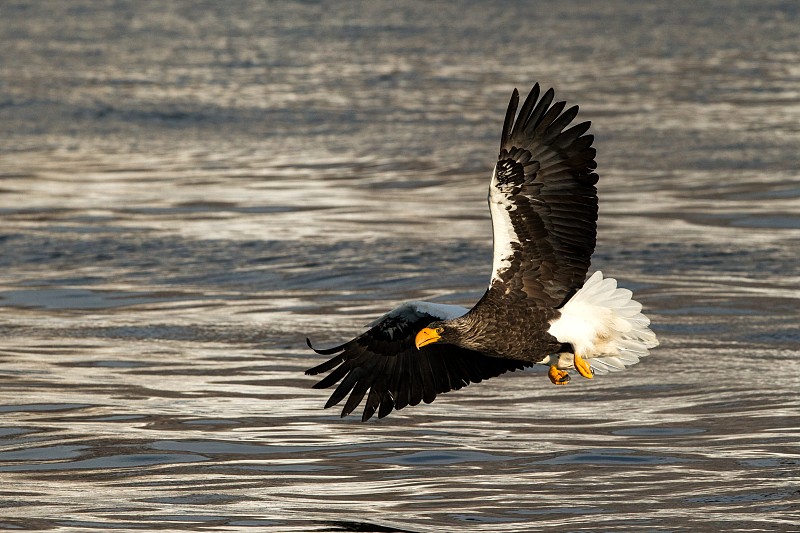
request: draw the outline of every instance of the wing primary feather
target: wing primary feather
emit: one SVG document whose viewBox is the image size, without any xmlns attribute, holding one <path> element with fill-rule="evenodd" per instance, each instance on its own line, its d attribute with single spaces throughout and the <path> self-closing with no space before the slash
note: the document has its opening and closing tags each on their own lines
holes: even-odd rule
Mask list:
<svg viewBox="0 0 800 533">
<path fill-rule="evenodd" d="M 515 88 L 512 93 L 509 103 L 504 121 L 501 137 L 501 148 L 505 145 L 510 138 L 512 125 L 514 124 L 514 119 L 519 99 L 519 91 Z"/>
<path fill-rule="evenodd" d="M 547 127 L 546 134 L 548 138 L 552 137 L 554 138 L 560 134 L 564 128 L 572 122 L 577 115 L 579 110 L 579 106 L 575 105 L 566 110 L 566 111 L 553 121 L 551 125 Z"/>
<path fill-rule="evenodd" d="M 384 376 L 382 384 L 377 388 L 380 395 L 380 402 L 378 406 L 378 418 L 383 418 L 391 412 L 395 404 L 395 396 L 392 392 L 393 383 L 397 376 L 400 357 L 387 358 L 386 369 L 382 374 Z"/>
<path fill-rule="evenodd" d="M 576 156 L 581 155 L 590 156 L 590 159 L 594 159 L 596 153 L 596 149 L 586 150 L 590 147 L 594 140 L 594 135 L 590 134 L 576 139 L 570 150 L 575 152 Z M 578 164 L 573 158 L 572 158 L 564 162 L 570 165 Z M 590 168 L 596 168 L 595 161 L 590 161 L 595 165 Z"/>
<path fill-rule="evenodd" d="M 529 119 L 526 123 L 524 130 L 525 136 L 531 136 L 532 133 L 538 125 L 542 117 L 545 113 L 552 102 L 555 94 L 553 89 L 549 88 L 544 94 L 539 102 L 534 109 Z"/>
<path fill-rule="evenodd" d="M 544 136 L 549 131 L 550 127 L 559 116 L 566 105 L 566 101 L 558 101 L 543 115 L 533 133 L 534 137 Z"/>
<path fill-rule="evenodd" d="M 350 369 L 350 364 L 345 363 L 338 367 L 320 381 L 311 387 L 317 389 L 322 389 L 327 388 L 338 382 L 340 380 L 347 374 Z"/>
<path fill-rule="evenodd" d="M 343 362 L 345 359 L 344 354 L 340 354 L 326 361 L 319 365 L 305 371 L 305 375 L 317 375 L 321 373 L 326 372 L 332 369 Z"/>
<path fill-rule="evenodd" d="M 475 360 L 471 358 L 465 358 L 463 361 L 463 365 L 467 378 L 467 383 L 480 383 L 482 380 L 482 376 L 480 370 L 477 365 Z"/>
<path fill-rule="evenodd" d="M 432 373 L 435 380 L 438 392 L 443 393 L 453 390 L 450 378 L 450 371 L 448 363 L 454 357 L 449 354 L 431 360 Z"/>
<path fill-rule="evenodd" d="M 384 357 L 379 361 L 374 369 L 370 382 L 370 390 L 364 410 L 362 414 L 362 421 L 366 421 L 373 416 L 380 405 L 382 399 L 387 390 L 387 380 L 391 373 L 395 363 L 396 357 Z"/>
<path fill-rule="evenodd" d="M 387 391 L 383 394 L 378 412 L 378 418 L 381 419 L 385 417 L 390 414 L 395 406 L 395 400 L 390 391 Z"/>
<path fill-rule="evenodd" d="M 325 405 L 325 409 L 338 404 L 352 389 L 361 375 L 360 369 L 352 369 L 337 387 Z"/>
<path fill-rule="evenodd" d="M 423 383 L 421 374 L 422 370 L 419 359 L 418 357 L 417 364 L 409 365 L 409 406 L 417 406 L 423 400 Z"/>
<path fill-rule="evenodd" d="M 348 415 L 356 408 L 363 398 L 369 388 L 369 384 L 367 379 L 362 378 L 358 380 L 353 389 L 342 410 L 341 416 L 342 418 Z"/>
<path fill-rule="evenodd" d="M 450 375 L 451 381 L 451 385 L 454 390 L 458 390 L 465 385 L 465 381 L 464 376 L 468 376 L 468 371 L 466 367 L 464 358 L 457 358 L 452 361 L 449 367 L 451 371 Z"/>
<path fill-rule="evenodd" d="M 591 121 L 587 121 L 578 124 L 564 131 L 554 140 L 553 144 L 561 149 L 568 147 L 589 129 L 591 125 Z"/>
<path fill-rule="evenodd" d="M 434 381 L 433 371 L 431 365 L 428 350 L 424 351 L 420 350 L 420 373 L 422 377 L 423 397 L 423 402 L 427 404 L 433 402 L 436 397 L 436 387 Z"/>
<path fill-rule="evenodd" d="M 361 421 L 365 422 L 371 418 L 375 413 L 380 404 L 381 399 L 381 395 L 373 385 L 370 389 L 362 416 Z"/>
<path fill-rule="evenodd" d="M 520 135 L 527 123 L 531 111 L 538 98 L 540 90 L 537 82 L 531 90 L 525 100 L 519 112 L 511 134 L 511 138 L 516 139 Z"/>
<path fill-rule="evenodd" d="M 403 357 L 399 359 L 398 363 L 399 369 L 396 370 L 395 379 L 390 390 L 391 391 L 395 401 L 395 408 L 399 410 L 405 407 L 409 404 L 410 388 L 410 377 L 409 360 Z"/>
</svg>

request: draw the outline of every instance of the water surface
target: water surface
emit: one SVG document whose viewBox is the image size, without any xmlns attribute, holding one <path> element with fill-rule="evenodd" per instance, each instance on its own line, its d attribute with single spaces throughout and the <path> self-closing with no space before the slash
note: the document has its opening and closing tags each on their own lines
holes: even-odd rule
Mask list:
<svg viewBox="0 0 800 533">
<path fill-rule="evenodd" d="M 0 9 L 0 129 L 0 335 L 0 479 L 4 496 L 0 527 L 33 530 L 141 529 L 324 531 L 792 531 L 800 521 L 799 314 L 800 162 L 800 12 L 793 2 L 696 2 L 689 8 L 621 2 L 455 3 L 429 8 L 410 2 L 356 4 L 171 2 L 166 4 L 75 2 L 5 2 Z M 422 298 L 470 306 L 482 293 L 490 272 L 491 229 L 485 195 L 507 99 L 514 86 L 526 91 L 535 80 L 557 89 L 559 96 L 580 104 L 597 137 L 601 206 L 599 242 L 593 265 L 635 291 L 663 344 L 651 357 L 624 373 L 553 388 L 542 370 L 516 372 L 365 424 L 322 407 L 328 397 L 301 371 L 321 361 L 303 345 L 306 334 L 323 346 L 349 338 L 380 313 L 405 300 Z"/>
</svg>

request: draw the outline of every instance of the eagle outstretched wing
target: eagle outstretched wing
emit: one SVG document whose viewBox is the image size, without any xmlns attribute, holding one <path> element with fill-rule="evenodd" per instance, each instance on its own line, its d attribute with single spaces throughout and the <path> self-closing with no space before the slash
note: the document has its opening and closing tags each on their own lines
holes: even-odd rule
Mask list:
<svg viewBox="0 0 800 533">
<path fill-rule="evenodd" d="M 424 302 L 411 302 L 402 305 L 374 322 L 369 330 L 349 342 L 333 348 L 318 350 L 307 340 L 308 345 L 319 355 L 335 355 L 329 360 L 305 372 L 311 376 L 330 371 L 328 375 L 316 384 L 313 388 L 327 388 L 339 383 L 324 408 L 329 408 L 339 403 L 350 394 L 340 414 L 347 417 L 367 395 L 362 421 L 366 421 L 377 412 L 379 418 L 383 418 L 393 410 L 416 405 L 422 402 L 431 403 L 437 395 L 511 371 L 521 369 L 531 364 L 521 361 L 491 357 L 478 352 L 445 344 L 433 344 L 417 349 L 414 340 L 417 332 L 432 322 L 466 313 L 466 309 L 454 306 L 446 306 Z"/>
<path fill-rule="evenodd" d="M 566 103 L 562 101 L 553 104 L 554 92 L 551 88 L 540 97 L 540 88 L 536 83 L 517 114 L 519 95 L 514 89 L 504 121 L 499 157 L 491 180 L 489 198 L 494 234 L 493 270 L 490 289 L 498 285 L 503 292 L 520 290 L 540 307 L 560 307 L 584 281 L 596 243 L 596 226 L 598 207 L 596 184 L 598 177 L 593 171 L 596 167 L 592 135 L 584 135 L 590 126 L 590 122 L 583 122 L 564 130 L 578 114 L 578 105 L 564 111 Z"/>
</svg>

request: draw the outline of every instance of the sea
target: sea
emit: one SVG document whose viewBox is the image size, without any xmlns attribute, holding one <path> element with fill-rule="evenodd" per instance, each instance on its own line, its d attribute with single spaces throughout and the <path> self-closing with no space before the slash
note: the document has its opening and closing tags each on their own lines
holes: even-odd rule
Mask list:
<svg viewBox="0 0 800 533">
<path fill-rule="evenodd" d="M 800 532 L 800 3 L 788 0 L 419 2 L 211 1 L 3 1 L 0 5 L 0 464 L 0 529 L 33 531 L 508 532 Z M 323 407 L 331 390 L 316 390 L 304 370 L 324 360 L 306 347 L 306 336 L 323 348 L 351 339 L 382 313 L 410 299 L 472 306 L 488 286 L 493 235 L 486 197 L 508 99 L 516 86 L 524 95 L 536 81 L 580 110 L 596 138 L 600 207 L 598 243 L 592 266 L 634 291 L 662 344 L 629 370 L 554 387 L 542 368 L 510 373 L 367 422 Z"/>
</svg>

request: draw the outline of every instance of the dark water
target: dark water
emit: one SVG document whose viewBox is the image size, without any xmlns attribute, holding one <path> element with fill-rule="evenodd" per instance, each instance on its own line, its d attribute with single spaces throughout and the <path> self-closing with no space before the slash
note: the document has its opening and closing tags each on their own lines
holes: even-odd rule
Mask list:
<svg viewBox="0 0 800 533">
<path fill-rule="evenodd" d="M 316 531 L 800 531 L 799 321 L 800 275 L 800 5 L 794 2 L 627 3 L 605 2 L 382 4 L 139 2 L 3 2 L 0 6 L 0 305 L 0 527 L 21 529 L 147 529 Z M 651 357 L 624 373 L 554 388 L 540 369 L 507 375 L 366 424 L 321 409 L 327 397 L 301 371 L 321 360 L 304 347 L 305 334 L 324 346 L 356 334 L 363 324 L 403 300 L 425 298 L 470 306 L 480 294 L 489 277 L 491 234 L 485 195 L 507 98 L 515 85 L 525 91 L 535 81 L 555 86 L 561 97 L 580 104 L 597 137 L 601 203 L 600 238 L 594 265 L 636 291 L 663 344 Z"/>
</svg>

